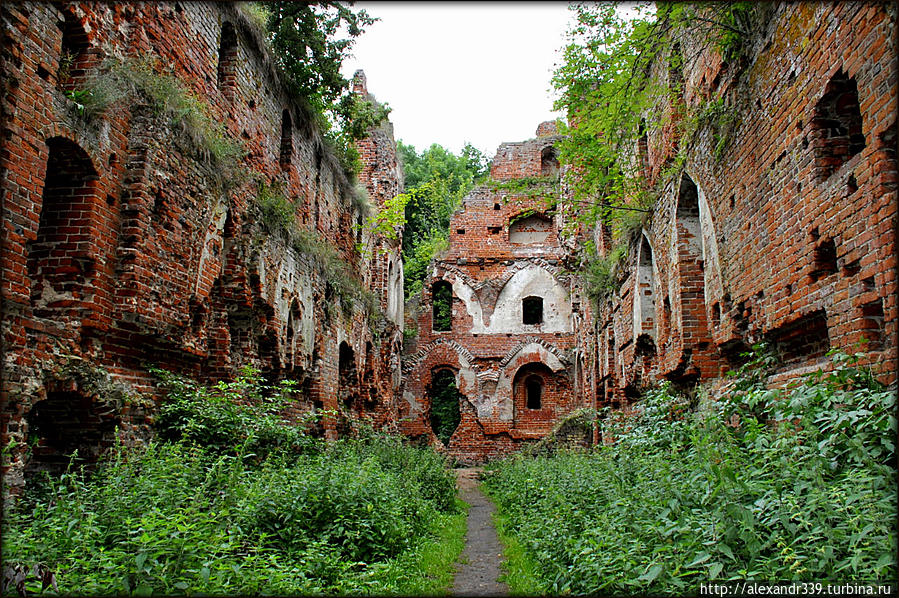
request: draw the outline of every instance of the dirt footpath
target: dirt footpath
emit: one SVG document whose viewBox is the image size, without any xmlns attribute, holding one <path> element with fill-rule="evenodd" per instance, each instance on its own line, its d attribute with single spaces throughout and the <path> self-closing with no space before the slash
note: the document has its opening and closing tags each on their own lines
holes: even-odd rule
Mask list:
<svg viewBox="0 0 899 598">
<path fill-rule="evenodd" d="M 497 581 L 501 573 L 502 549 L 491 517 L 496 508 L 478 488 L 478 478 L 481 468 L 457 469 L 457 483 L 462 499 L 470 505 L 467 523 L 466 543 L 457 570 L 452 595 L 457 596 L 508 596 L 508 589 L 506 585 Z"/>
</svg>

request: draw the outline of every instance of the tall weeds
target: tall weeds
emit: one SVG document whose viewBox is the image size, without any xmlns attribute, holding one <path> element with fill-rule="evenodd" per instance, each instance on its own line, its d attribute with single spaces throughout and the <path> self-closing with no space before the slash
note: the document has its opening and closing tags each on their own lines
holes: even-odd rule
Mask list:
<svg viewBox="0 0 899 598">
<path fill-rule="evenodd" d="M 494 469 L 487 486 L 498 505 L 505 531 L 516 539 L 530 560 L 535 587 L 519 588 L 527 593 L 634 593 L 673 594 L 698 593 L 700 582 L 731 579 L 842 581 L 851 580 L 888 581 L 896 578 L 896 393 L 879 385 L 870 374 L 855 367 L 854 358 L 835 354 L 835 371 L 812 375 L 785 389 L 768 389 L 752 367 L 744 368 L 729 395 L 697 412 L 665 386 L 647 394 L 637 417 L 606 418 L 603 433 L 615 441 L 587 455 L 571 454 L 548 458 L 506 460 Z"/>
</svg>

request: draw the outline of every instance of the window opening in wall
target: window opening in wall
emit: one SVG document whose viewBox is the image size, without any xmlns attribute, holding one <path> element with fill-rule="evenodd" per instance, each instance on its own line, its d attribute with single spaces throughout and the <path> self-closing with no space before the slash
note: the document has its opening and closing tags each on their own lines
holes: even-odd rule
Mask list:
<svg viewBox="0 0 899 598">
<path fill-rule="evenodd" d="M 853 156 L 861 152 L 865 145 L 858 93 L 857 82 L 840 69 L 827 84 L 824 94 L 816 106 L 812 123 L 816 172 L 820 181 L 829 177 Z"/>
<path fill-rule="evenodd" d="M 553 225 L 550 218 L 542 214 L 533 214 L 525 217 L 513 216 L 509 221 L 509 241 L 512 243 L 536 244 L 545 242 L 552 231 Z"/>
<path fill-rule="evenodd" d="M 639 135 L 637 148 L 641 167 L 644 171 L 649 168 L 648 145 L 648 139 L 645 119 L 641 118 L 640 120 L 638 132 Z"/>
<path fill-rule="evenodd" d="M 338 398 L 341 404 L 345 407 L 351 407 L 358 396 L 358 377 L 354 350 L 344 341 L 339 345 L 338 368 Z"/>
<path fill-rule="evenodd" d="M 832 238 L 826 238 L 818 244 L 814 251 L 814 262 L 813 269 L 810 275 L 813 281 L 816 281 L 823 277 L 836 273 L 838 269 L 837 264 L 837 252 L 835 244 Z"/>
<path fill-rule="evenodd" d="M 530 375 L 525 379 L 526 399 L 526 408 L 536 410 L 541 408 L 541 404 L 543 389 L 543 381 L 541 377 L 536 375 Z"/>
<path fill-rule="evenodd" d="M 554 176 L 558 174 L 560 167 L 555 148 L 551 147 L 545 147 L 541 153 L 541 176 Z"/>
<path fill-rule="evenodd" d="M 529 325 L 537 325 L 543 323 L 543 298 L 532 296 L 531 297 L 527 297 L 522 300 L 522 323 Z"/>
<path fill-rule="evenodd" d="M 460 401 L 463 396 L 457 389 L 455 373 L 450 369 L 437 369 L 432 375 L 431 383 L 426 390 L 430 400 L 430 425 L 435 435 L 444 445 L 448 445 L 461 420 Z"/>
<path fill-rule="evenodd" d="M 872 302 L 865 304 L 861 307 L 862 321 L 862 337 L 866 342 L 864 349 L 871 351 L 883 350 L 884 315 L 883 302 L 883 298 L 879 298 Z"/>
<path fill-rule="evenodd" d="M 493 209 L 496 210 L 500 210 L 501 208 L 500 204 L 498 203 L 494 203 Z"/>
<path fill-rule="evenodd" d="M 94 236 L 91 223 L 97 192 L 98 177 L 90 158 L 80 147 L 67 139 L 56 137 L 47 140 L 49 152 L 36 239 L 30 243 L 27 267 L 31 281 L 32 299 L 36 304 L 48 285 L 53 291 L 51 296 L 70 304 L 83 298 L 83 292 L 93 279 L 95 258 L 89 248 Z M 52 308 L 52 298 L 42 302 L 43 308 Z"/>
<path fill-rule="evenodd" d="M 233 89 L 236 83 L 237 43 L 237 36 L 233 24 L 229 22 L 225 22 L 222 27 L 218 58 L 217 77 L 217 83 L 220 90 L 225 91 L 229 91 Z"/>
<path fill-rule="evenodd" d="M 90 466 L 95 463 L 101 452 L 113 445 L 117 421 L 106 409 L 102 415 L 90 398 L 78 392 L 66 391 L 50 391 L 44 400 L 37 402 L 25 417 L 28 427 L 28 435 L 33 443 L 31 457 L 26 469 L 26 480 L 40 478 L 36 473 L 45 471 L 55 476 L 61 475 L 69 466 L 71 455 L 77 450 L 75 465 Z"/>
<path fill-rule="evenodd" d="M 292 159 L 293 149 L 293 141 L 292 120 L 289 112 L 286 108 L 282 113 L 282 125 L 281 132 L 280 155 L 279 162 L 282 167 L 286 167 L 290 165 Z"/>
<path fill-rule="evenodd" d="M 57 87 L 65 92 L 73 91 L 83 86 L 87 72 L 90 67 L 89 39 L 84 29 L 78 19 L 71 10 L 65 10 L 62 26 L 62 42 L 57 74 Z"/>
<path fill-rule="evenodd" d="M 295 298 L 291 303 L 288 319 L 286 337 L 287 356 L 286 361 L 288 369 L 292 369 L 297 366 L 298 342 L 296 331 L 301 327 L 302 313 L 298 302 Z"/>
<path fill-rule="evenodd" d="M 465 229 L 457 229 L 456 232 L 459 235 L 464 235 L 465 233 Z"/>
<path fill-rule="evenodd" d="M 432 288 L 432 327 L 434 331 L 450 331 L 452 327 L 452 298 L 453 300 L 452 285 L 446 281 L 437 281 Z"/>
<path fill-rule="evenodd" d="M 493 235 L 498 234 L 500 233 L 501 229 L 501 227 L 497 226 L 488 226 L 487 229 L 488 229 L 488 233 Z"/>
<path fill-rule="evenodd" d="M 786 367 L 792 367 L 806 361 L 823 357 L 830 349 L 830 342 L 826 314 L 823 309 L 800 317 L 792 322 L 783 325 L 768 333 L 768 340 L 772 343 L 780 357 L 779 365 Z"/>
<path fill-rule="evenodd" d="M 638 331 L 654 337 L 655 317 L 655 307 L 652 251 L 647 238 L 643 234 L 640 250 L 640 257 L 638 265 L 637 282 L 638 287 L 639 321 Z"/>
<path fill-rule="evenodd" d="M 683 338 L 685 349 L 697 346 L 700 343 L 709 341 L 707 308 L 705 300 L 705 278 L 702 259 L 703 252 L 698 190 L 696 184 L 685 171 L 682 175 L 679 189 L 676 219 L 678 261 L 678 283 L 680 295 L 680 332 Z"/>
</svg>

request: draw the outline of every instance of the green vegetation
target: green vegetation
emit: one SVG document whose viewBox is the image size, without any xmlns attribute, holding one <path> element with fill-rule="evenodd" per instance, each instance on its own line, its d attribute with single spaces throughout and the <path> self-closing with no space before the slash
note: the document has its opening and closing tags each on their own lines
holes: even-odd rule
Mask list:
<svg viewBox="0 0 899 598">
<path fill-rule="evenodd" d="M 561 454 L 551 458 L 512 458 L 495 466 L 486 487 L 497 503 L 504 532 L 515 539 L 510 553 L 510 580 L 525 579 L 515 590 L 532 595 L 614 593 L 686 594 L 698 592 L 700 582 L 728 579 L 834 581 L 857 579 L 889 581 L 896 578 L 896 393 L 879 385 L 869 372 L 856 368 L 854 357 L 834 354 L 835 371 L 814 373 L 780 390 L 765 387 L 762 366 L 773 363 L 774 357 L 757 357 L 738 372 L 726 397 L 695 406 L 665 386 L 646 393 L 636 416 L 608 415 L 601 429 L 608 443 L 587 454 Z"/>
<path fill-rule="evenodd" d="M 344 259 L 334 245 L 321 238 L 313 231 L 300 228 L 296 225 L 296 214 L 299 208 L 292 200 L 284 196 L 279 187 L 260 183 L 255 204 L 256 215 L 260 224 L 267 233 L 280 236 L 299 254 L 310 260 L 312 266 L 317 268 L 330 287 L 336 292 L 345 313 L 350 313 L 358 301 L 369 315 L 379 313 L 380 309 L 376 297 L 362 285 L 361 281 L 355 276 Z"/>
<path fill-rule="evenodd" d="M 434 375 L 429 391 L 431 401 L 430 414 L 430 423 L 435 434 L 444 445 L 448 445 L 450 439 L 461 421 L 460 404 L 462 397 L 457 388 L 453 371 L 443 370 Z"/>
<path fill-rule="evenodd" d="M 289 386 L 267 387 L 254 372 L 247 372 L 235 382 L 206 388 L 163 373 L 171 392 L 159 419 L 160 438 L 144 447 L 117 446 L 92 474 L 71 471 L 56 479 L 47 478 L 40 492 L 27 495 L 5 514 L 2 544 L 5 565 L 35 574 L 26 576 L 25 589 L 34 595 L 46 591 L 67 595 L 224 594 L 228 595 L 389 594 L 439 593 L 447 588 L 464 536 L 464 517 L 456 498 L 454 478 L 443 457 L 430 450 L 405 446 L 396 438 L 368 434 L 328 445 L 304 436 L 301 427 L 289 434 L 279 420 L 276 432 L 270 424 L 291 393 Z"/>
<path fill-rule="evenodd" d="M 459 157 L 436 143 L 419 154 L 414 147 L 399 142 L 398 146 L 404 169 L 406 194 L 403 242 L 405 293 L 407 299 L 420 292 L 427 273 L 427 267 L 433 257 L 448 247 L 449 226 L 452 215 L 461 205 L 461 200 L 474 186 L 482 181 L 488 172 L 487 160 L 484 155 L 470 144 L 466 144 Z"/>
<path fill-rule="evenodd" d="M 715 157 L 721 159 L 729 146 L 739 118 L 739 106 L 726 106 L 721 96 L 686 104 L 683 92 L 683 72 L 687 62 L 698 59 L 702 49 L 719 53 L 724 60 L 734 63 L 728 72 L 739 77 L 745 42 L 762 19 L 763 8 L 750 2 L 666 3 L 621 6 L 617 3 L 580 4 L 573 7 L 577 21 L 570 31 L 562 65 L 554 72 L 553 85 L 561 95 L 555 106 L 571 116 L 573 126 L 561 129 L 565 136 L 559 145 L 560 160 L 569 166 L 566 181 L 573 195 L 561 201 L 572 206 L 565 210 L 590 228 L 600 221 L 611 227 L 613 245 L 627 245 L 654 205 L 668 181 L 680 174 L 686 159 L 685 150 L 701 127 L 712 128 Z M 670 140 L 680 142 L 675 155 L 651 189 L 646 178 L 645 164 L 651 133 L 667 127 Z M 682 53 L 681 40 L 690 40 L 690 55 Z M 608 270 L 608 264 L 588 264 L 587 269 Z M 604 257 L 583 255 L 586 263 Z M 593 294 L 602 295 L 600 287 Z"/>
<path fill-rule="evenodd" d="M 587 242 L 585 253 L 586 257 L 581 273 L 587 294 L 595 303 L 603 300 L 619 289 L 618 276 L 618 269 L 625 256 L 626 245 L 620 244 L 604 256 L 600 256 L 592 242 Z"/>
<path fill-rule="evenodd" d="M 341 63 L 349 54 L 356 39 L 374 20 L 363 10 L 354 13 L 347 5 L 327 0 L 307 4 L 288 1 L 258 2 L 253 10 L 255 20 L 264 22 L 277 64 L 292 94 L 310 106 L 320 126 L 337 151 L 345 168 L 352 174 L 358 173 L 360 162 L 353 141 L 366 137 L 369 129 L 381 123 L 389 114 L 390 108 L 354 94 L 350 90 L 350 82 L 340 74 Z"/>
<path fill-rule="evenodd" d="M 239 163 L 245 152 L 239 144 L 228 137 L 223 124 L 214 118 L 207 103 L 185 87 L 175 75 L 159 72 L 161 68 L 157 60 L 148 57 L 139 59 L 131 58 L 126 60 L 108 59 L 87 81 L 84 89 L 72 91 L 66 95 L 75 103 L 76 109 L 87 118 L 91 118 L 104 111 L 112 104 L 136 97 L 142 98 L 156 114 L 166 118 L 170 127 L 176 131 L 180 131 L 193 149 L 209 160 L 223 179 L 236 177 L 240 168 Z"/>
</svg>

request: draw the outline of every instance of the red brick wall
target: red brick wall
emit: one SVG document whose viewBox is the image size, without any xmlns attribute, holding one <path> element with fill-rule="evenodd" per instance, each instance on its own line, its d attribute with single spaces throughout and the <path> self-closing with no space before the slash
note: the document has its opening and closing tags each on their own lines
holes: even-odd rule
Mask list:
<svg viewBox="0 0 899 598">
<path fill-rule="evenodd" d="M 601 385 L 611 397 L 660 378 L 713 384 L 752 343 L 768 339 L 782 355 L 776 381 L 828 363 L 825 353 L 830 349 L 865 353 L 864 362 L 873 365 L 885 382 L 896 382 L 896 309 L 896 70 L 895 5 L 846 1 L 838 4 L 782 3 L 772 4 L 763 38 L 749 40 L 745 67 L 723 64 L 712 50 L 685 64 L 685 99 L 692 106 L 720 97 L 737 122 L 724 149 L 717 156 L 714 124 L 702 124 L 692 140 L 677 140 L 670 125 L 648 133 L 648 166 L 653 182 L 663 187 L 645 231 L 653 250 L 656 352 L 648 357 L 634 349 L 632 300 L 637 268 L 637 242 L 631 244 L 621 279 L 621 291 L 599 307 L 595 337 L 601 353 L 593 367 Z M 661 173 L 679 148 L 686 156 L 684 169 L 699 191 L 704 255 L 687 249 L 687 232 L 678 221 L 679 179 L 663 180 Z M 855 134 L 853 150 L 859 150 L 859 131 L 836 131 L 835 113 L 850 114 L 856 90 L 864 147 L 851 156 L 849 137 Z M 697 40 L 681 40 L 685 54 L 697 54 Z M 610 339 L 614 339 L 613 357 L 602 363 L 610 348 Z"/>
<path fill-rule="evenodd" d="M 377 252 L 358 252 L 355 224 L 363 218 L 351 196 L 358 193 L 323 140 L 306 109 L 291 101 L 260 43 L 262 33 L 236 4 L 208 2 L 127 4 L 19 2 L 0 6 L 2 22 L 3 128 L 0 143 L 0 187 L 3 196 L 2 333 L 4 351 L 1 443 L 14 439 L 22 444 L 3 465 L 6 484 L 18 488 L 31 455 L 24 448 L 32 412 L 48 395 L 77 397 L 86 422 L 104 407 L 98 383 L 115 385 L 131 396 L 155 395 L 155 381 L 146 369 L 152 364 L 205 379 L 229 377 L 243 364 L 259 368 L 271 378 L 294 378 L 306 390 L 290 411 L 297 414 L 312 407 L 338 408 L 338 347 L 342 341 L 352 347 L 360 375 L 361 415 L 383 425 L 393 422 L 399 375 L 399 325 L 365 314 L 358 302 L 346 313 L 319 271 L 276 236 L 266 235 L 253 210 L 259 181 L 280 189 L 297 204 L 296 222 L 334 245 L 383 306 L 387 301 L 387 260 Z M 188 132 L 137 97 L 129 97 L 96 116 L 82 116 L 64 93 L 84 87 L 92 70 L 109 58 L 153 58 L 207 105 L 211 115 L 247 153 L 238 170 L 226 171 L 196 150 Z M 376 206 L 401 187 L 389 125 L 362 143 L 365 168 L 359 182 Z M 114 418 L 127 438 L 145 435 L 154 409 L 118 409 Z M 76 56 L 64 81 L 58 81 L 63 45 Z M 74 379 L 66 364 L 75 360 L 91 373 Z M 292 126 L 281 128 L 285 111 Z M 336 421 L 324 426 L 333 437 Z"/>
<path fill-rule="evenodd" d="M 547 202 L 559 194 L 559 184 L 549 179 L 525 191 L 490 183 L 472 189 L 450 223 L 450 249 L 433 264 L 433 271 L 424 284 L 417 320 L 418 333 L 413 352 L 404 358 L 405 385 L 401 427 L 406 434 L 425 437 L 438 448 L 443 447 L 430 430 L 428 388 L 433 373 L 444 366 L 456 372 L 458 389 L 464 398 L 461 405 L 462 420 L 445 450 L 462 463 L 477 463 L 513 452 L 524 442 L 538 439 L 550 431 L 556 419 L 585 404 L 583 385 L 577 366 L 572 306 L 580 302 L 571 295 L 572 278 L 567 275 L 562 261 L 566 253 L 559 240 L 558 218 L 551 212 L 536 227 L 547 231 L 546 238 L 518 244 L 510 241 L 510 230 L 522 215 L 547 213 Z M 541 176 L 542 153 L 559 137 L 540 137 L 529 141 L 501 146 L 493 163 L 493 177 L 507 180 Z M 452 327 L 447 331 L 433 330 L 432 286 L 441 279 L 453 284 Z M 541 409 L 527 409 L 521 375 L 533 369 L 544 380 Z M 521 300 L 529 296 L 543 296 L 544 322 L 538 325 L 522 324 Z"/>
</svg>

